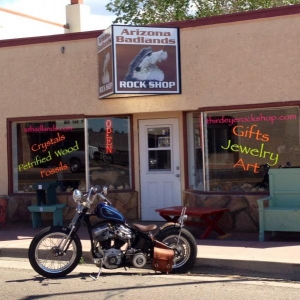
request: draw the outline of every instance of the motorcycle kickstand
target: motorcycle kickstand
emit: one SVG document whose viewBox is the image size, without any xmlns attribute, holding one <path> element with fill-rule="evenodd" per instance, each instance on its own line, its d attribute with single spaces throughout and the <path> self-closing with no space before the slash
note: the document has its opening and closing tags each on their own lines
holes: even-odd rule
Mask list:
<svg viewBox="0 0 300 300">
<path fill-rule="evenodd" d="M 99 266 L 99 271 L 96 277 L 95 277 L 91 275 L 90 276 L 94 281 L 99 278 L 100 274 L 101 274 L 102 270 L 103 259 L 101 259 L 100 268 Z"/>
</svg>

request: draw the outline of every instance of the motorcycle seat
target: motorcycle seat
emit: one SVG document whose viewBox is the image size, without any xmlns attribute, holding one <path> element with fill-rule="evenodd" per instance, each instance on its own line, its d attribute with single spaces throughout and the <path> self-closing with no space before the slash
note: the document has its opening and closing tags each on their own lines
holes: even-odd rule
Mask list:
<svg viewBox="0 0 300 300">
<path fill-rule="evenodd" d="M 157 227 L 157 225 L 156 224 L 152 224 L 146 225 L 138 224 L 134 223 L 132 226 L 137 229 L 144 232 L 147 232 L 155 230 Z"/>
</svg>

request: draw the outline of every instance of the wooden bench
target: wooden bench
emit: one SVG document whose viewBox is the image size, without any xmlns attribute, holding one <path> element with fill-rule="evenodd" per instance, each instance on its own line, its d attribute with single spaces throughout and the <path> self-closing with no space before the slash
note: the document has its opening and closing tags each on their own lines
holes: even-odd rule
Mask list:
<svg viewBox="0 0 300 300">
<path fill-rule="evenodd" d="M 63 208 L 67 205 L 63 204 L 55 204 L 53 205 L 40 205 L 42 206 L 36 205 L 28 206 L 28 210 L 32 213 L 32 224 L 33 228 L 41 227 L 42 225 L 41 213 L 48 212 L 53 213 L 53 226 L 63 226 Z"/>
<path fill-rule="evenodd" d="M 270 194 L 268 197 L 257 199 L 259 215 L 259 241 L 264 241 L 264 235 L 265 231 L 271 231 L 273 236 L 278 232 L 295 232 L 300 231 L 300 168 L 282 168 L 278 169 L 269 169 L 269 186 Z"/>
<path fill-rule="evenodd" d="M 42 219 L 41 214 L 46 212 L 53 213 L 53 226 L 63 226 L 63 209 L 67 204 L 58 204 L 57 201 L 56 189 L 57 185 L 56 183 L 46 182 L 41 183 L 43 184 L 36 184 L 36 188 L 42 187 L 47 189 L 47 194 L 44 189 L 36 189 L 37 199 L 37 205 L 28 206 L 28 210 L 32 213 L 32 224 L 33 228 L 40 227 L 42 226 Z"/>
</svg>

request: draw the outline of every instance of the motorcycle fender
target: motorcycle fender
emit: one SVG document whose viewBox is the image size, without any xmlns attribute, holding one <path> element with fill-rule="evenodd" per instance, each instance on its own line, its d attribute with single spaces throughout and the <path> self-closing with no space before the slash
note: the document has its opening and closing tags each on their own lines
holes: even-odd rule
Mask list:
<svg viewBox="0 0 300 300">
<path fill-rule="evenodd" d="M 179 224 L 177 223 L 169 222 L 167 223 L 166 223 L 159 228 L 159 231 L 161 231 L 169 227 L 179 227 Z"/>
<path fill-rule="evenodd" d="M 50 228 L 54 230 L 58 230 L 62 229 L 63 231 L 67 231 L 68 228 L 66 227 L 54 225 L 49 227 L 52 227 Z"/>
</svg>

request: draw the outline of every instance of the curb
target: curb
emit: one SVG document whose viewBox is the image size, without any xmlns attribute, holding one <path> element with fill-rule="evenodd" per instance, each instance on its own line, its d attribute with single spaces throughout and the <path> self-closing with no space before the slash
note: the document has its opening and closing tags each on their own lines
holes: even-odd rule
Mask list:
<svg viewBox="0 0 300 300">
<path fill-rule="evenodd" d="M 271 262 L 251 260 L 238 260 L 219 258 L 207 258 L 197 257 L 193 268 L 188 274 L 209 275 L 229 275 L 253 277 L 268 278 L 286 280 L 300 281 L 300 264 L 295 264 L 283 262 Z M 28 249 L 25 248 L 5 247 L 0 248 L 0 259 L 4 260 L 9 258 L 28 259 Z M 89 251 L 83 250 L 82 256 L 86 265 L 93 266 Z M 198 252 L 201 253 L 199 250 L 202 247 L 198 245 Z"/>
<path fill-rule="evenodd" d="M 284 280 L 300 281 L 300 264 L 285 263 L 279 262 L 272 262 L 249 260 L 241 260 L 221 259 L 201 258 L 197 258 L 194 266 L 193 271 L 199 274 L 208 274 L 231 275 L 253 277 L 268 278 Z"/>
</svg>

